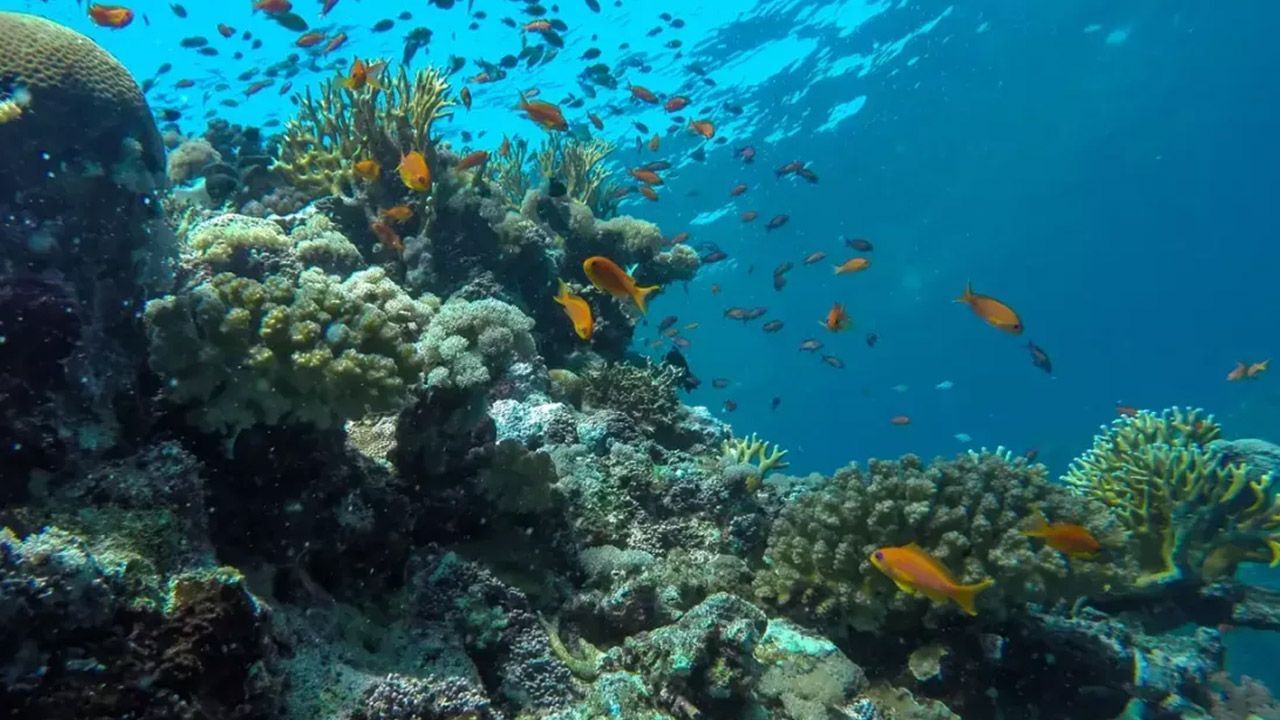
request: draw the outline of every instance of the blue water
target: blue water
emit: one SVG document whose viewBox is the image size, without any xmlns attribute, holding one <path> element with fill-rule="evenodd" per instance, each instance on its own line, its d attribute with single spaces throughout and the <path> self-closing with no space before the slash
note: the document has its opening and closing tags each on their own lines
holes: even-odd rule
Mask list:
<svg viewBox="0 0 1280 720">
<path fill-rule="evenodd" d="M 1280 376 L 1242 384 L 1224 381 L 1235 360 L 1280 359 L 1276 285 L 1280 271 L 1280 137 L 1277 133 L 1280 5 L 1256 0 L 1228 3 L 1092 0 L 1067 3 L 708 0 L 675 3 L 609 2 L 598 16 L 580 0 L 562 1 L 566 46 L 557 61 L 491 85 L 470 84 L 476 105 L 444 128 L 446 140 L 485 129 L 476 146 L 495 146 L 503 133 L 536 138 L 538 130 L 511 110 L 518 89 L 537 88 L 552 101 L 575 91 L 583 50 L 596 45 L 612 67 L 633 59 L 623 78 L 666 96 L 679 92 L 694 98 L 692 116 L 713 118 L 727 143 L 706 145 L 706 162 L 689 159 L 702 142 L 681 128 L 670 134 L 661 108 L 639 108 L 619 88 L 568 114 L 578 123 L 589 109 L 603 116 L 620 168 L 659 158 L 676 162 L 657 204 L 630 198 L 622 211 L 660 223 L 667 235 L 689 230 L 691 244 L 713 243 L 731 256 L 653 302 L 651 322 L 671 313 L 693 323 L 687 357 L 703 384 L 689 399 L 790 449 L 793 471 L 823 471 L 870 456 L 949 454 L 973 446 L 1035 449 L 1056 473 L 1088 445 L 1097 426 L 1114 418 L 1116 402 L 1143 408 L 1193 404 L 1216 414 L 1230 437 L 1280 437 Z M 235 122 L 258 124 L 287 118 L 293 109 L 275 86 L 245 100 L 237 74 L 276 63 L 292 52 L 295 35 L 250 13 L 250 2 L 186 2 L 189 18 L 178 19 L 164 2 L 137 2 L 138 21 L 120 31 L 94 27 L 73 3 L 9 2 L 0 7 L 38 12 L 92 35 L 145 80 L 165 61 L 175 65 L 149 95 L 156 108 L 180 108 L 184 132 L 199 132 L 208 108 Z M 419 24 L 432 28 L 435 39 L 414 64 L 442 63 L 452 54 L 493 61 L 519 47 L 519 33 L 496 20 L 519 16 L 520 3 L 475 0 L 490 17 L 472 32 L 462 4 L 446 12 L 423 4 L 341 0 L 326 21 L 316 18 L 319 2 L 298 1 L 296 7 L 318 30 L 349 32 L 352 42 L 292 82 L 299 91 L 348 64 L 352 55 L 399 57 L 402 35 Z M 1002 334 L 953 301 L 967 281 L 1017 308 L 1027 328 L 1022 338 Z M 829 265 L 851 256 L 840 239 L 864 237 L 875 243 L 868 272 L 835 278 Z M 818 325 L 834 300 L 847 304 L 855 328 L 833 336 Z M 820 338 L 847 366 L 836 370 L 796 348 L 804 337 Z M 795 159 L 807 161 L 821 182 L 774 178 L 772 168 Z M 636 154 L 637 120 L 664 134 L 662 151 Z M 204 35 L 224 53 L 213 59 L 177 47 L 180 37 Z M 746 325 L 721 317 L 731 305 L 769 307 L 766 317 Z M 215 33 L 219 21 L 263 39 L 260 51 Z M 1033 367 L 1024 344 L 1030 338 L 1053 357 L 1052 377 Z M 772 289 L 772 268 L 785 261 L 796 263 L 782 292 Z M 415 16 L 380 35 L 368 28 L 404 9 Z M 744 165 L 732 151 L 749 144 L 759 151 L 754 165 Z M 767 233 L 763 223 L 778 212 L 791 215 L 789 225 Z M 767 336 L 759 326 L 773 317 L 787 322 L 783 332 Z M 233 87 L 204 101 L 202 93 L 221 78 Z M 806 268 L 800 259 L 819 249 L 829 260 Z M 679 31 L 657 17 L 664 10 L 687 22 Z M 189 77 L 199 84 L 186 92 L 172 89 L 173 81 Z M 713 88 L 687 69 L 692 62 L 705 67 Z M 638 332 L 637 348 L 658 336 L 653 326 Z M 737 220 L 747 208 L 761 213 L 754 225 Z M 750 189 L 737 199 L 727 193 L 739 181 Z M 738 117 L 723 109 L 726 99 L 745 109 Z M 733 381 L 727 390 L 710 387 L 716 376 Z M 890 425 L 896 415 L 910 416 L 910 426 Z M 664 45 L 680 38 L 682 55 Z M 480 72 L 470 63 L 459 78 Z"/>
</svg>

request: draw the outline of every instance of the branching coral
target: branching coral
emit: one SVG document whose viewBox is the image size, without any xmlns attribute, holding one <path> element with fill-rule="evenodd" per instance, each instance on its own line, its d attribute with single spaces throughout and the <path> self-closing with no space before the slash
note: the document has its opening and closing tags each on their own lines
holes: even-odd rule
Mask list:
<svg viewBox="0 0 1280 720">
<path fill-rule="evenodd" d="M 430 131 L 434 122 L 452 114 L 448 83 L 444 74 L 434 68 L 422 69 L 411 78 L 403 67 L 394 75 L 384 68 L 376 71 L 375 81 L 355 91 L 345 88 L 340 77 L 333 77 L 323 83 L 316 99 L 309 91 L 300 99 L 297 117 L 286 123 L 276 167 L 292 185 L 316 195 L 351 193 L 354 175 L 353 164 L 362 159 L 375 159 L 385 168 L 393 168 L 403 154 L 416 150 L 432 157 L 434 144 Z"/>
<path fill-rule="evenodd" d="M 493 157 L 489 164 L 490 179 L 498 186 L 511 208 L 521 207 L 529 190 L 533 189 L 544 179 L 553 178 L 564 184 L 566 197 L 584 204 L 598 218 L 608 218 L 617 213 L 616 184 L 612 181 L 613 173 L 605 161 L 615 148 L 611 143 L 600 138 L 578 139 L 552 133 L 530 157 L 528 143 L 523 140 L 510 141 L 508 154 Z"/>
<path fill-rule="evenodd" d="M 785 468 L 789 465 L 783 460 L 787 453 L 778 446 L 760 439 L 754 433 L 747 438 L 733 438 L 725 440 L 722 446 L 722 460 L 738 464 L 754 464 L 762 478 L 773 470 Z"/>
<path fill-rule="evenodd" d="M 1183 579 L 1210 581 L 1233 575 L 1240 561 L 1262 561 L 1280 565 L 1280 494 L 1271 475 L 1251 472 L 1248 466 L 1210 449 L 1209 445 L 1220 436 L 1220 426 L 1199 411 L 1174 408 L 1158 415 L 1147 411 L 1114 421 L 1095 441 L 1092 448 L 1073 462 L 1063 480 L 1079 494 L 1109 506 L 1132 534 L 1144 574 L 1137 581 L 1143 585 Z"/>
<path fill-rule="evenodd" d="M 516 360 L 533 358 L 537 351 L 531 333 L 534 322 L 513 305 L 494 299 L 468 301 L 454 297 L 444 304 L 419 344 L 427 367 L 426 383 L 430 387 L 468 389 L 484 385 L 501 374 Z"/>
<path fill-rule="evenodd" d="M 520 206 L 529 190 L 535 185 L 526 167 L 528 156 L 528 142 L 522 139 L 511 141 L 504 137 L 504 141 L 508 149 L 506 153 L 496 153 L 491 155 L 487 165 L 491 179 L 505 198 L 508 205 L 514 208 Z"/>
<path fill-rule="evenodd" d="M 872 461 L 868 469 L 847 468 L 838 472 L 825 486 L 795 500 L 782 511 L 771 532 L 765 556 L 766 568 L 756 576 L 756 596 L 836 629 L 849 625 L 873 631 L 889 620 L 915 626 L 928 605 L 899 591 L 870 564 L 868 557 L 876 548 L 915 542 L 934 555 L 963 582 L 992 577 L 997 584 L 980 597 L 979 614 L 997 613 L 1027 602 L 1044 602 L 1103 592 L 1126 584 L 1133 571 L 1132 560 L 1124 553 L 1119 522 L 1098 505 L 1048 481 L 1042 468 L 1002 454 L 967 454 L 950 461 L 939 461 L 927 466 L 911 455 L 897 462 Z M 1053 519 L 1085 524 L 1111 553 L 1106 562 L 1071 561 L 1022 534 L 1037 507 Z"/>
</svg>

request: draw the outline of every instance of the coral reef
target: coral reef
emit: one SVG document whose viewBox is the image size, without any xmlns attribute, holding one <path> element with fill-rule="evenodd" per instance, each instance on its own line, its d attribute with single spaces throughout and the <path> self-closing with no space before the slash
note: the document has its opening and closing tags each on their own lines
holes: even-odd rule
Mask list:
<svg viewBox="0 0 1280 720">
<path fill-rule="evenodd" d="M 423 153 L 432 167 L 434 159 L 434 139 L 431 135 L 433 123 L 450 115 L 452 103 L 448 96 L 449 86 L 443 74 L 433 68 L 418 71 L 412 78 L 402 66 L 396 74 L 383 67 L 373 77 L 377 81 L 354 91 L 345 88 L 340 77 L 331 78 L 322 85 L 315 99 L 309 91 L 301 98 L 297 117 L 286 124 L 275 167 L 292 185 L 317 197 L 328 194 L 354 194 L 355 186 L 354 164 L 360 160 L 373 159 L 389 171 L 397 166 L 402 155 L 415 151 Z M 386 181 L 393 187 L 399 184 L 398 178 Z"/>
<path fill-rule="evenodd" d="M 1280 488 L 1273 487 L 1274 475 L 1252 471 L 1237 453 L 1211 449 L 1222 431 L 1213 418 L 1199 411 L 1174 408 L 1159 414 L 1144 412 L 1117 420 L 1096 437 L 1092 448 L 1074 461 L 1063 480 L 1079 494 L 1108 506 L 1133 535 L 1143 572 L 1136 582 L 1141 585 L 1182 580 L 1211 581 L 1233 575 L 1241 562 L 1267 562 L 1273 567 L 1280 563 Z"/>
<path fill-rule="evenodd" d="M 1134 572 L 1118 521 L 1098 505 L 1046 480 L 1044 468 L 997 453 L 965 455 L 927 465 L 910 455 L 898 462 L 872 461 L 865 471 L 852 466 L 838 472 L 826 485 L 791 502 L 780 513 L 770 534 L 764 569 L 755 579 L 758 597 L 839 633 L 847 625 L 865 631 L 941 622 L 952 610 L 898 592 L 890 581 L 872 567 L 868 556 L 879 547 L 917 543 L 966 583 L 993 577 L 996 585 L 979 596 L 979 613 L 999 615 L 1026 603 L 1094 595 L 1125 588 Z M 1107 562 L 1071 561 L 1053 549 L 1035 543 L 1022 533 L 1037 507 L 1054 519 L 1085 524 L 1112 553 Z"/>
<path fill-rule="evenodd" d="M 516 360 L 527 360 L 536 355 L 536 348 L 530 332 L 534 323 L 512 305 L 494 299 L 470 300 L 452 298 L 440 307 L 419 344 L 427 370 L 426 383 L 428 387 L 460 389 L 468 389 L 484 385 L 503 373 Z"/>
</svg>

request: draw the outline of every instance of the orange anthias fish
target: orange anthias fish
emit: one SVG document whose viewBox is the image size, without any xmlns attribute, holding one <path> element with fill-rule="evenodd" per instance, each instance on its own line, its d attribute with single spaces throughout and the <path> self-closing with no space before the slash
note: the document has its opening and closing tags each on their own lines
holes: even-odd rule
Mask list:
<svg viewBox="0 0 1280 720">
<path fill-rule="evenodd" d="M 689 104 L 689 97 L 678 95 L 670 98 L 664 105 L 664 109 L 668 112 L 677 112 L 681 110 Z"/>
<path fill-rule="evenodd" d="M 134 12 L 126 6 L 95 4 L 90 5 L 88 9 L 88 15 L 94 23 L 100 26 L 115 29 L 120 29 L 129 25 L 134 20 Z"/>
<path fill-rule="evenodd" d="M 977 594 L 993 585 L 995 581 L 989 578 L 973 584 L 963 585 L 935 558 L 916 544 L 912 543 L 904 546 L 879 548 L 870 554 L 870 562 L 893 581 L 900 590 L 911 595 L 923 595 L 936 602 L 954 601 L 967 615 L 976 615 L 975 599 Z"/>
<path fill-rule="evenodd" d="M 403 254 L 404 249 L 404 245 L 399 235 L 388 225 L 380 221 L 375 221 L 370 224 L 370 229 L 375 235 L 383 246 L 397 255 Z"/>
<path fill-rule="evenodd" d="M 1029 529 L 1022 532 L 1025 536 L 1044 539 L 1048 546 L 1072 558 L 1095 556 L 1101 549 L 1101 544 L 1086 528 L 1078 524 L 1063 522 L 1050 522 L 1038 510 L 1033 517 L 1034 525 Z"/>
<path fill-rule="evenodd" d="M 335 51 L 344 45 L 349 39 L 348 35 L 344 32 L 340 32 L 331 39 L 325 47 L 323 53 L 327 55 Z"/>
<path fill-rule="evenodd" d="M 635 168 L 628 171 L 631 176 L 640 181 L 648 185 L 657 185 L 659 186 L 664 184 L 663 180 L 653 171 L 642 168 Z"/>
<path fill-rule="evenodd" d="M 658 134 L 654 133 L 648 143 L 649 150 L 655 152 L 659 150 L 660 146 L 660 138 Z"/>
<path fill-rule="evenodd" d="M 648 104 L 658 104 L 658 98 L 652 91 L 642 86 L 634 85 L 630 85 L 629 88 L 632 97 Z"/>
<path fill-rule="evenodd" d="M 546 130 L 563 132 L 568 130 L 568 124 L 562 112 L 558 106 L 549 102 L 538 100 L 530 100 L 522 93 L 518 108 L 526 113 L 527 117 Z"/>
<path fill-rule="evenodd" d="M 254 12 L 262 10 L 269 14 L 281 14 L 290 12 L 292 9 L 292 4 L 287 0 L 256 0 L 252 6 Z"/>
<path fill-rule="evenodd" d="M 431 185 L 431 173 L 424 156 L 416 150 L 402 156 L 398 169 L 402 181 L 407 188 L 419 192 L 425 192 L 429 190 Z"/>
<path fill-rule="evenodd" d="M 829 311 L 823 324 L 826 329 L 832 332 L 839 332 L 848 329 L 850 325 L 850 319 L 844 307 L 841 303 L 834 303 Z"/>
<path fill-rule="evenodd" d="M 1247 379 L 1255 379 L 1262 373 L 1268 370 L 1269 366 L 1269 360 L 1265 360 L 1257 363 L 1247 364 L 1242 361 L 1237 361 L 1236 365 L 1230 373 L 1226 376 L 1227 381 L 1232 382 Z"/>
<path fill-rule="evenodd" d="M 856 257 L 850 259 L 839 265 L 834 267 L 834 273 L 838 275 L 854 273 L 866 270 L 871 265 L 870 260 L 862 257 Z"/>
<path fill-rule="evenodd" d="M 651 187 L 647 185 L 641 185 L 638 190 L 641 195 L 647 199 L 655 202 L 659 200 L 659 197 L 656 191 Z"/>
<path fill-rule="evenodd" d="M 489 153 L 483 150 L 479 150 L 468 154 L 461 159 L 456 166 L 456 169 L 461 170 L 469 169 L 483 165 L 488 161 Z"/>
<path fill-rule="evenodd" d="M 1019 316 L 1010 306 L 992 297 L 972 292 L 971 284 L 967 283 L 964 293 L 954 301 L 968 304 L 973 312 L 989 324 L 999 329 L 1012 334 L 1022 334 L 1024 327 Z"/>
<path fill-rule="evenodd" d="M 707 139 L 711 139 L 715 134 L 715 124 L 709 120 L 696 120 L 690 122 L 689 129 Z"/>
<path fill-rule="evenodd" d="M 346 77 L 342 79 L 342 85 L 349 90 L 354 92 L 363 88 L 367 85 L 376 88 L 380 87 L 378 78 L 386 64 L 385 60 L 368 64 L 356 57 Z"/>
<path fill-rule="evenodd" d="M 295 46 L 306 48 L 312 47 L 324 41 L 326 37 L 324 33 L 316 31 L 307 33 L 299 37 L 295 41 Z"/>
<path fill-rule="evenodd" d="M 571 321 L 575 332 L 580 339 L 590 341 L 593 330 L 593 319 L 590 306 L 585 299 L 571 292 L 568 285 L 560 279 L 558 294 L 552 299 L 561 305 L 565 313 Z"/>
<path fill-rule="evenodd" d="M 382 219 L 391 221 L 397 223 L 402 223 L 413 217 L 413 210 L 408 206 L 403 204 L 382 210 L 379 214 Z"/>
<path fill-rule="evenodd" d="M 633 277 L 607 257 L 594 256 L 584 260 L 583 267 L 586 276 L 595 287 L 608 293 L 618 299 L 631 299 L 643 314 L 647 312 L 647 299 L 650 294 L 660 289 L 658 286 L 638 286 Z"/>
<path fill-rule="evenodd" d="M 356 174 L 361 178 L 370 182 L 375 181 L 380 177 L 381 171 L 381 165 L 375 160 L 369 159 L 365 159 L 356 162 L 353 167 Z"/>
<path fill-rule="evenodd" d="M 511 146 L 510 139 L 504 135 L 503 139 L 498 151 L 499 156 L 505 158 L 509 156 L 511 151 Z"/>
</svg>

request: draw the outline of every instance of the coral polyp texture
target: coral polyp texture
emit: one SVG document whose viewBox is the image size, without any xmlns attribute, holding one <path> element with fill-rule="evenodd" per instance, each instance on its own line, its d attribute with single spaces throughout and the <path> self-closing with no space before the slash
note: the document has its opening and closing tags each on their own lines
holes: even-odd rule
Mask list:
<svg viewBox="0 0 1280 720">
<path fill-rule="evenodd" d="M 289 236 L 272 222 L 237 216 L 220 216 L 192 230 L 185 257 L 192 277 L 178 293 L 151 300 L 144 309 L 152 367 L 164 377 L 167 397 L 189 407 L 193 420 L 206 429 L 231 432 L 261 424 L 296 422 L 328 427 L 372 413 L 394 411 L 408 403 L 410 390 L 419 384 L 428 359 L 418 346 L 438 305 L 433 297 L 411 298 L 378 267 L 341 275 L 359 260 L 359 253 L 343 236 L 317 220 L 300 226 Z"/>
<path fill-rule="evenodd" d="M 956 611 L 901 592 L 869 562 L 871 553 L 881 547 L 915 543 L 933 555 L 961 581 L 969 583 L 991 578 L 996 584 L 978 596 L 978 613 L 999 616 L 1027 602 L 1040 603 L 1123 590 L 1129 583 L 1134 568 L 1126 552 L 1122 525 L 1098 503 L 1078 496 L 1046 479 L 1045 468 L 995 452 L 924 463 L 910 455 L 897 462 L 872 460 L 866 469 L 851 467 L 839 471 L 828 483 L 784 506 L 771 532 L 762 570 L 756 577 L 756 595 L 764 601 L 835 629 L 848 626 L 864 631 L 917 625 L 923 621 L 937 622 Z M 1059 521 L 1082 523 L 1112 552 L 1107 562 L 1074 561 L 1023 534 L 1037 509 Z"/>
<path fill-rule="evenodd" d="M 1274 567 L 1280 563 L 1280 490 L 1272 473 L 1254 469 L 1240 459 L 1212 447 L 1221 436 L 1221 427 L 1201 410 L 1173 408 L 1158 414 L 1146 411 L 1116 420 L 1096 437 L 1092 448 L 1073 462 L 1063 480 L 1080 495 L 1106 505 L 1132 534 L 1143 573 L 1136 581 L 1143 585 L 1181 580 L 1212 581 L 1233 576 L 1241 562 L 1265 562 Z"/>
</svg>

